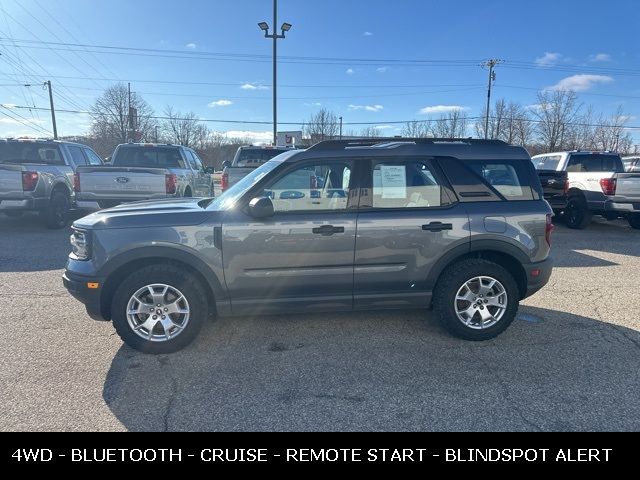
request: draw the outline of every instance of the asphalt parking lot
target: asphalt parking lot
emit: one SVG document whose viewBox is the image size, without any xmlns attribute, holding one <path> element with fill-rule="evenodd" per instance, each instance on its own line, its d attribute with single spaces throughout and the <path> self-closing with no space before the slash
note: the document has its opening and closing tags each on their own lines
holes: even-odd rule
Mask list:
<svg viewBox="0 0 640 480">
<path fill-rule="evenodd" d="M 85 314 L 83 306 L 68 295 L 60 282 L 68 248 L 68 231 L 48 231 L 41 227 L 36 216 L 12 220 L 0 214 L 0 355 L 0 430 L 562 430 L 640 430 L 640 231 L 631 230 L 626 223 L 597 221 L 584 231 L 572 231 L 560 225 L 554 235 L 554 253 L 558 263 L 548 287 L 524 302 L 517 319 L 504 335 L 485 343 L 469 343 L 448 336 L 429 312 L 411 311 L 220 319 L 206 326 L 194 344 L 174 355 L 147 356 L 122 345 L 110 323 L 93 322 Z"/>
</svg>

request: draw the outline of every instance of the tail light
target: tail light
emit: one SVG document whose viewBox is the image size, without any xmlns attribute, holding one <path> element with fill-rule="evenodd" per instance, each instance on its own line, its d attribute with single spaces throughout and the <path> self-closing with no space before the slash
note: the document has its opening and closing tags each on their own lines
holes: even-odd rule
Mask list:
<svg viewBox="0 0 640 480">
<path fill-rule="evenodd" d="M 23 171 L 22 174 L 22 183 L 23 191 L 34 191 L 38 182 L 39 176 L 37 172 L 29 171 Z"/>
<path fill-rule="evenodd" d="M 229 186 L 229 178 L 228 173 L 223 173 L 221 177 L 221 190 L 224 192 Z"/>
<path fill-rule="evenodd" d="M 177 175 L 175 174 L 165 174 L 165 179 L 166 193 L 171 195 L 176 193 L 177 189 Z"/>
<path fill-rule="evenodd" d="M 569 180 L 567 179 L 564 184 L 563 192 L 565 195 L 568 194 L 569 189 L 570 187 Z"/>
<path fill-rule="evenodd" d="M 75 173 L 74 176 L 73 180 L 73 184 L 74 192 L 79 193 L 81 192 L 80 175 L 79 173 Z"/>
<path fill-rule="evenodd" d="M 547 213 L 546 217 L 545 238 L 549 246 L 551 246 L 551 235 L 554 229 L 554 226 L 552 222 L 552 215 Z"/>
<path fill-rule="evenodd" d="M 612 196 L 616 194 L 617 181 L 615 178 L 602 178 L 604 179 L 600 179 L 600 185 L 604 194 L 610 196 Z"/>
</svg>

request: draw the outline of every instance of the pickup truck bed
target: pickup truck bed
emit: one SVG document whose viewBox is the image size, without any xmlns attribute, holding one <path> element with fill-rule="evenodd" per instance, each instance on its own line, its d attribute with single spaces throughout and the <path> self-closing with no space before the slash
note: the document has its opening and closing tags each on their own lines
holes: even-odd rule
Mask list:
<svg viewBox="0 0 640 480">
<path fill-rule="evenodd" d="M 567 203 L 568 179 L 568 175 L 566 171 L 544 170 L 536 170 L 542 186 L 544 199 L 548 202 L 556 214 L 565 209 Z"/>
</svg>

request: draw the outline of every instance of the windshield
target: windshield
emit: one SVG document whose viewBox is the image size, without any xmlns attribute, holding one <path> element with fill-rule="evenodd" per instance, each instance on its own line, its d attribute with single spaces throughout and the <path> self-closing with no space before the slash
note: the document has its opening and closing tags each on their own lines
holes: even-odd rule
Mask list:
<svg viewBox="0 0 640 480">
<path fill-rule="evenodd" d="M 287 150 L 279 149 L 246 148 L 240 150 L 234 166 L 238 166 L 239 167 L 260 165 L 270 160 L 276 156 Z"/>
<path fill-rule="evenodd" d="M 177 147 L 165 147 L 127 146 L 118 148 L 114 156 L 112 166 L 125 167 L 167 168 L 184 168 L 184 163 Z"/>
<path fill-rule="evenodd" d="M 61 155 L 58 145 L 54 144 L 35 143 L 25 142 L 0 142 L 0 162 L 5 164 L 12 163 L 22 164 L 25 163 L 33 163 L 51 165 L 65 165 L 63 158 Z"/>
<path fill-rule="evenodd" d="M 251 172 L 224 192 L 221 196 L 216 198 L 209 206 L 208 209 L 213 210 L 225 210 L 231 208 L 241 196 L 275 168 L 283 162 L 276 160 L 271 160 Z"/>
</svg>

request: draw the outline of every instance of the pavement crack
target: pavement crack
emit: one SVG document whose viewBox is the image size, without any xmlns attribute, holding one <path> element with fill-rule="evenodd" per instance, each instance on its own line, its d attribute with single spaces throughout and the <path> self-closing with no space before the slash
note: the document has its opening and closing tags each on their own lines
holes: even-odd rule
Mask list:
<svg viewBox="0 0 640 480">
<path fill-rule="evenodd" d="M 522 411 L 517 403 L 512 399 L 508 385 L 502 379 L 491 367 L 481 355 L 476 356 L 489 372 L 495 379 L 503 392 L 503 396 L 508 405 L 515 411 L 520 418 L 527 426 L 536 431 L 542 431 L 541 427 L 527 418 Z"/>
<path fill-rule="evenodd" d="M 172 412 L 175 401 L 178 391 L 178 385 L 177 381 L 169 371 L 168 373 L 168 377 L 171 383 L 171 389 L 167 405 L 163 414 L 163 432 L 169 432 L 169 422 Z M 164 369 L 168 363 L 166 359 L 162 357 L 157 357 L 157 359 L 161 369 Z"/>
</svg>

